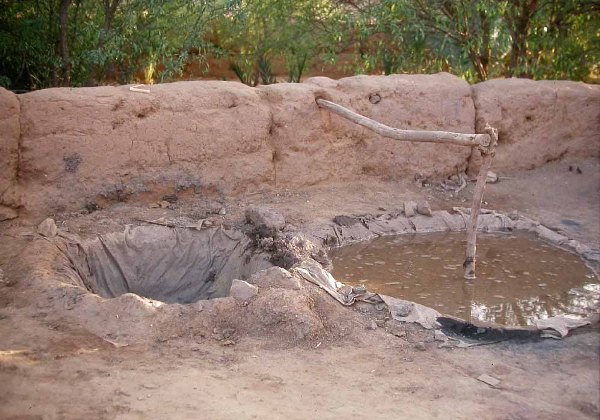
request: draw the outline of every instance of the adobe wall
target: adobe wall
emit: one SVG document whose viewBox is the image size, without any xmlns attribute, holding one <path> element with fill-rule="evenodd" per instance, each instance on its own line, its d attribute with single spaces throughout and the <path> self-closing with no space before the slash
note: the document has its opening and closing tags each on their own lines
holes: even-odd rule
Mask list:
<svg viewBox="0 0 600 420">
<path fill-rule="evenodd" d="M 15 94 L 0 87 L 0 208 L 0 216 L 11 210 L 5 207 L 15 208 L 19 206 L 19 198 L 17 184 L 17 177 L 19 162 L 19 149 L 20 127 L 19 118 L 20 106 L 18 98 Z"/>
<path fill-rule="evenodd" d="M 350 181 L 367 177 L 390 179 L 413 178 L 415 174 L 438 179 L 467 169 L 471 150 L 457 146 L 403 143 L 381 138 L 368 131 L 317 107 L 315 97 L 327 98 L 386 124 L 400 128 L 446 130 L 466 133 L 481 132 L 486 120 L 500 129 L 500 143 L 493 169 L 506 170 L 534 167 L 563 156 L 597 156 L 600 145 L 600 87 L 570 82 L 536 82 L 516 79 L 495 80 L 472 86 L 458 78 L 444 73 L 433 75 L 357 76 L 336 80 L 320 77 L 298 84 L 278 84 L 253 88 L 234 82 L 181 82 L 150 86 L 150 94 L 129 91 L 129 86 L 41 90 L 17 96 L 0 88 L 0 205 L 19 208 L 29 215 L 44 215 L 62 211 L 76 211 L 88 204 L 143 198 L 154 199 L 174 191 L 215 192 L 233 194 L 264 188 L 288 188 L 342 180 Z M 477 159 L 472 159 L 471 166 L 477 166 Z"/>
<path fill-rule="evenodd" d="M 600 156 L 600 86 L 568 81 L 535 81 L 524 79 L 496 79 L 473 85 L 473 99 L 477 111 L 476 130 L 483 130 L 486 122 L 499 129 L 499 144 L 493 164 L 494 171 L 508 171 L 518 169 L 531 169 L 564 157 L 581 157 Z"/>
</svg>

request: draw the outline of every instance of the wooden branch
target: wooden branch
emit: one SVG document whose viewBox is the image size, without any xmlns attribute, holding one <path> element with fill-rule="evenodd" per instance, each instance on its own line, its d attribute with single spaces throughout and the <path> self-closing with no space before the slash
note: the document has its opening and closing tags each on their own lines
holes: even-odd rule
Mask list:
<svg viewBox="0 0 600 420">
<path fill-rule="evenodd" d="M 497 130 L 487 126 L 486 129 L 491 139 L 490 150 L 483 152 L 483 162 L 477 177 L 476 185 L 474 190 L 470 218 L 467 228 L 467 244 L 465 256 L 465 260 L 463 266 L 465 270 L 464 275 L 464 279 L 475 279 L 476 249 L 476 235 L 478 222 L 478 218 L 480 210 L 488 172 L 490 168 L 495 152 L 498 136 Z"/>
<path fill-rule="evenodd" d="M 344 118 L 369 129 L 382 136 L 400 141 L 438 143 L 445 143 L 469 147 L 475 147 L 486 148 L 490 145 L 491 139 L 490 134 L 468 134 L 440 131 L 402 130 L 388 126 L 356 113 L 342 106 L 317 97 L 316 102 L 319 107 L 326 109 Z"/>
<path fill-rule="evenodd" d="M 475 279 L 476 245 L 476 235 L 479 215 L 488 172 L 495 153 L 499 133 L 488 125 L 485 130 L 487 134 L 467 134 L 439 131 L 429 131 L 403 130 L 387 126 L 371 119 L 356 113 L 342 106 L 317 97 L 316 101 L 317 105 L 357 124 L 367 128 L 384 137 L 390 138 L 401 141 L 439 143 L 445 143 L 469 147 L 477 147 L 483 155 L 483 162 L 478 175 L 473 197 L 470 218 L 467 227 L 467 244 L 463 266 L 465 270 L 464 279 Z"/>
</svg>

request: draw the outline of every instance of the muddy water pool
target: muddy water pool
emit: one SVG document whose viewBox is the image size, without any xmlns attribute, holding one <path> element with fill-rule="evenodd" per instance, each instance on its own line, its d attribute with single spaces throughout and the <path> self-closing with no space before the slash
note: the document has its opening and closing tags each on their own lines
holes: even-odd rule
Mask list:
<svg viewBox="0 0 600 420">
<path fill-rule="evenodd" d="M 466 243 L 464 233 L 441 233 L 384 237 L 368 242 L 359 243 L 332 250 L 333 276 L 338 280 L 351 285 L 363 284 L 371 291 L 417 302 L 436 309 L 442 313 L 457 316 L 464 319 L 489 321 L 507 325 L 531 325 L 534 320 L 559 315 L 582 317 L 598 311 L 600 299 L 599 279 L 582 261 L 578 256 L 548 244 L 527 233 L 518 232 L 507 234 L 479 234 L 478 238 L 476 280 L 464 281 L 462 265 Z"/>
</svg>

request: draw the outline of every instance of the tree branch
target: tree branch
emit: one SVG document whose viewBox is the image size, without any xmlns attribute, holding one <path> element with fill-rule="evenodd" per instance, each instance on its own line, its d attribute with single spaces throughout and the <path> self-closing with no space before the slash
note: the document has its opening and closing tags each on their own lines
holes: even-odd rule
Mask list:
<svg viewBox="0 0 600 420">
<path fill-rule="evenodd" d="M 446 143 L 468 147 L 481 147 L 485 148 L 490 144 L 491 139 L 489 134 L 468 134 L 438 131 L 402 130 L 388 126 L 356 113 L 342 106 L 320 98 L 316 98 L 317 105 L 355 123 L 367 128 L 384 137 L 390 138 L 400 141 L 437 143 Z"/>
</svg>

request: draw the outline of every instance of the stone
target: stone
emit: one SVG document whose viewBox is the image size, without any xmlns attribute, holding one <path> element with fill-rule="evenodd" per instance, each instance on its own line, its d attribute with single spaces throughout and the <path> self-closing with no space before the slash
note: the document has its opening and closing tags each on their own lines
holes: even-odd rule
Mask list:
<svg viewBox="0 0 600 420">
<path fill-rule="evenodd" d="M 486 374 L 482 374 L 476 379 L 487 384 L 496 389 L 501 382 L 501 381 L 491 376 Z"/>
<path fill-rule="evenodd" d="M 221 208 L 218 213 L 219 215 L 224 216 L 227 214 L 227 213 L 225 208 Z"/>
<path fill-rule="evenodd" d="M 499 179 L 498 175 L 494 172 L 492 171 L 488 171 L 487 174 L 486 179 L 486 183 L 497 183 Z"/>
<path fill-rule="evenodd" d="M 247 301 L 249 300 L 258 294 L 258 287 L 247 282 L 239 279 L 234 279 L 230 291 L 230 296 L 237 300 L 242 301 Z"/>
<path fill-rule="evenodd" d="M 508 216 L 511 220 L 515 221 L 519 220 L 519 213 L 516 209 L 508 214 Z"/>
<path fill-rule="evenodd" d="M 350 295 L 352 292 L 352 286 L 346 285 L 344 285 L 337 290 L 338 293 L 343 295 L 346 296 Z"/>
<path fill-rule="evenodd" d="M 411 314 L 414 308 L 414 304 L 410 302 L 400 302 L 394 307 L 395 311 L 395 314 L 400 317 L 406 317 Z"/>
<path fill-rule="evenodd" d="M 361 295 L 367 293 L 367 290 L 365 286 L 361 284 L 362 285 L 353 286 L 352 289 L 353 294 L 357 295 Z"/>
<path fill-rule="evenodd" d="M 404 203 L 404 213 L 406 217 L 411 217 L 415 216 L 417 208 L 417 204 L 412 201 L 408 201 Z"/>
<path fill-rule="evenodd" d="M 434 341 L 439 341 L 444 342 L 448 340 L 448 338 L 443 332 L 439 330 L 435 330 L 434 333 Z"/>
<path fill-rule="evenodd" d="M 426 347 L 424 343 L 423 342 L 419 342 L 415 344 L 414 343 L 414 348 L 419 351 L 425 351 L 426 349 Z"/>
<path fill-rule="evenodd" d="M 257 228 L 261 236 L 271 236 L 282 229 L 285 225 L 285 220 L 282 215 L 268 208 L 252 205 L 245 211 L 246 220 Z"/>
<path fill-rule="evenodd" d="M 373 320 L 371 320 L 369 324 L 366 328 L 369 330 L 376 330 L 378 327 L 377 323 Z"/>
<path fill-rule="evenodd" d="M 163 200 L 162 200 L 158 202 L 159 207 L 162 208 L 169 208 L 171 204 L 170 202 Z"/>
<path fill-rule="evenodd" d="M 2 221 L 14 219 L 18 217 L 18 212 L 12 208 L 10 207 L 0 205 L 0 221 Z"/>
<path fill-rule="evenodd" d="M 172 204 L 178 201 L 178 196 L 175 194 L 167 194 L 169 195 L 164 195 L 161 199 L 161 201 L 165 201 Z"/>
<path fill-rule="evenodd" d="M 351 216 L 341 215 L 337 215 L 339 216 L 335 216 L 333 220 L 337 225 L 342 226 L 346 226 L 346 227 L 354 225 L 360 222 L 357 218 Z"/>
<path fill-rule="evenodd" d="M 378 93 L 374 93 L 374 94 L 369 95 L 369 100 L 372 104 L 376 104 L 380 102 L 382 98 L 381 97 Z"/>
<path fill-rule="evenodd" d="M 417 203 L 416 212 L 422 215 L 428 216 L 432 217 L 432 212 L 430 204 L 426 201 L 421 201 Z"/>
<path fill-rule="evenodd" d="M 54 220 L 51 218 L 47 218 L 38 225 L 37 229 L 37 233 L 41 235 L 50 238 L 57 236 L 58 230 Z"/>
</svg>

